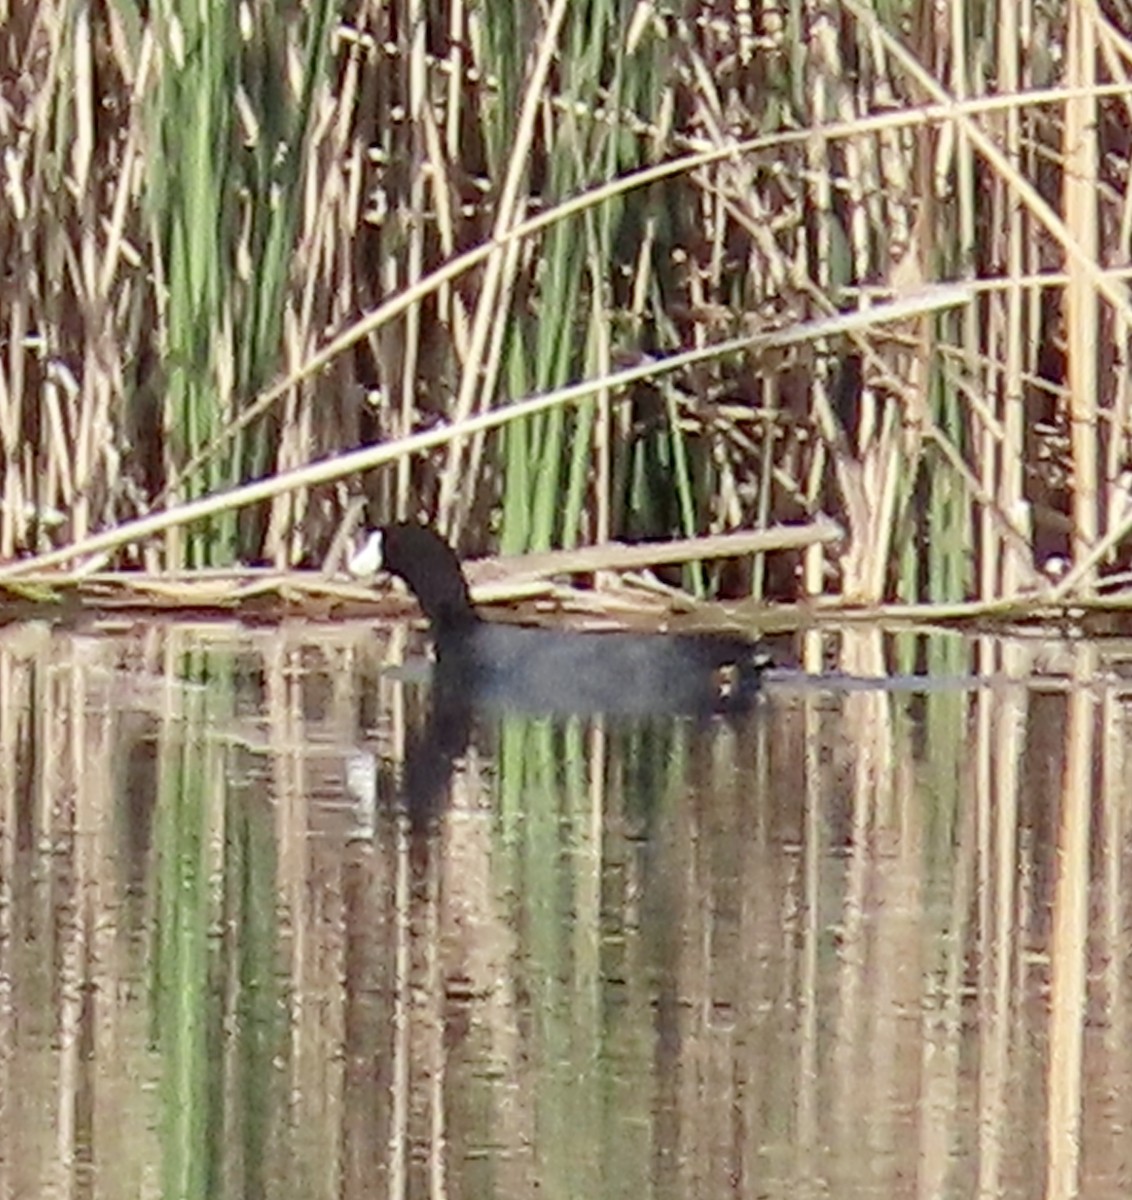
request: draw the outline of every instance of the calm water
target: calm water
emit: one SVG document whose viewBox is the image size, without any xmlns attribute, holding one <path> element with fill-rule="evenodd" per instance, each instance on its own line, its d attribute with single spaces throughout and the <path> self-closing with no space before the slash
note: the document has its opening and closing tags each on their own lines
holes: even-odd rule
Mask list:
<svg viewBox="0 0 1132 1200">
<path fill-rule="evenodd" d="M 166 624 L 56 636 L 35 625 L 0 630 L 0 1197 L 633 1197 L 1127 1197 L 1132 1187 L 1132 923 L 1128 647 L 827 634 L 807 650 L 860 675 L 886 665 L 983 679 L 978 687 L 816 689 L 781 680 L 743 720 L 636 722 L 478 717 L 468 729 L 440 729 L 415 671 L 383 672 L 401 653 L 405 630 L 300 625 L 276 631 Z"/>
</svg>

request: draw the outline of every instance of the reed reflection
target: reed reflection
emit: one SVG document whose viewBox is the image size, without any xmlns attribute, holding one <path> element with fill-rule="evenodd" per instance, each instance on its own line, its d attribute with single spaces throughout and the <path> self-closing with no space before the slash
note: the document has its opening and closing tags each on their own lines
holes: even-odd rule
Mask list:
<svg viewBox="0 0 1132 1200">
<path fill-rule="evenodd" d="M 365 631 L 249 631 L 169 627 L 126 637 L 0 639 L 0 1076 L 0 1181 L 15 1195 L 96 1179 L 108 1196 L 159 1186 L 170 1194 L 393 1195 L 440 1190 L 479 1195 L 791 1195 L 820 1186 L 848 1196 L 963 1192 L 1123 1194 L 1129 1180 L 1116 1116 L 1132 1099 L 1127 898 L 1129 708 L 1119 662 L 1091 647 L 965 644 L 979 686 L 926 692 L 783 690 L 738 720 L 532 719 L 440 705 L 427 686 L 386 669 L 395 649 Z M 858 676 L 900 651 L 872 646 L 842 658 Z M 348 787 L 352 765 L 367 759 L 374 788 L 361 805 Z"/>
</svg>

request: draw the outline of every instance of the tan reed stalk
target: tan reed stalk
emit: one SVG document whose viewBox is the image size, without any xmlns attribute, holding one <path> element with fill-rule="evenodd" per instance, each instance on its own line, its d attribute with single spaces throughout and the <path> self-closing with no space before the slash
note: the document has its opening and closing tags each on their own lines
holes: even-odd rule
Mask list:
<svg viewBox="0 0 1132 1200">
<path fill-rule="evenodd" d="M 1023 286 L 1019 278 L 1029 266 L 1025 229 L 1027 219 L 1022 207 L 1012 204 L 1006 184 L 995 179 L 995 224 L 1003 228 L 1007 246 L 1006 261 L 1007 288 L 1004 294 L 991 302 L 998 352 L 991 357 L 1002 361 L 1001 404 L 998 410 L 1004 432 L 997 450 L 999 466 L 998 507 L 1002 513 L 1016 515 L 1024 511 L 1023 473 L 1025 424 L 1023 370 L 1026 360 Z M 1004 543 L 999 529 L 983 527 L 984 553 L 993 565 L 983 568 L 984 580 L 990 575 L 990 586 L 984 594 L 1016 595 L 1023 584 L 1025 558 L 1018 548 Z M 1018 91 L 1026 65 L 1020 61 L 1018 30 L 1021 22 L 1032 23 L 1032 7 L 1028 1 L 1024 5 L 1003 7 L 996 68 L 1004 91 Z M 1024 170 L 1021 115 L 1017 110 L 1008 110 L 998 122 L 1008 162 L 1016 173 Z M 985 436 L 982 452 L 989 455 L 996 452 Z"/>
<path fill-rule="evenodd" d="M 126 523 L 116 529 L 87 538 L 85 542 L 0 567 L 0 579 L 14 578 L 40 568 L 120 546 L 223 512 L 273 498 L 295 488 L 330 482 L 356 472 L 449 443 L 452 438 L 488 429 L 583 399 L 604 388 L 625 387 L 635 382 L 743 350 L 752 345 L 770 347 L 801 343 L 811 338 L 849 332 L 890 319 L 901 320 L 910 314 L 946 307 L 962 301 L 965 293 L 954 289 L 942 289 L 871 310 L 758 337 L 744 337 L 618 372 L 608 379 L 587 382 L 489 412 L 454 427 L 443 428 L 330 458 L 310 466 Z"/>
<path fill-rule="evenodd" d="M 1092 283 L 1069 261 L 1070 280 L 1065 293 L 1065 311 L 1072 477 L 1073 560 L 1077 561 L 1095 545 L 1099 531 L 1098 492 L 1099 433 L 1097 400 L 1100 302 Z M 1092 96 L 1085 94 L 1066 102 L 1064 133 L 1064 204 L 1067 233 L 1090 260 L 1097 260 L 1099 245 L 1096 182 L 1098 174 L 1097 105 Z M 1066 82 L 1072 87 L 1090 90 L 1095 87 L 1097 50 L 1093 14 L 1088 6 L 1070 4 L 1068 11 Z M 1079 586 L 1087 588 L 1092 582 L 1091 573 L 1082 577 Z"/>
</svg>

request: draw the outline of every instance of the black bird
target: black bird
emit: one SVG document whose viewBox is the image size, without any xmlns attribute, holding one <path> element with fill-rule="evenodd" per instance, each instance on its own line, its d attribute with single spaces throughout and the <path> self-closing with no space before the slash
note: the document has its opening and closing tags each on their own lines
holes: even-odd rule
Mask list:
<svg viewBox="0 0 1132 1200">
<path fill-rule="evenodd" d="M 348 565 L 351 575 L 370 578 L 382 569 L 404 580 L 416 597 L 431 626 L 438 661 L 434 681 L 442 692 L 453 689 L 475 706 L 552 714 L 608 714 L 632 716 L 737 712 L 750 707 L 768 661 L 748 638 L 724 632 L 688 632 L 578 631 L 485 622 L 473 605 L 459 561 L 451 548 L 431 527 L 403 522 L 371 532 Z"/>
</svg>

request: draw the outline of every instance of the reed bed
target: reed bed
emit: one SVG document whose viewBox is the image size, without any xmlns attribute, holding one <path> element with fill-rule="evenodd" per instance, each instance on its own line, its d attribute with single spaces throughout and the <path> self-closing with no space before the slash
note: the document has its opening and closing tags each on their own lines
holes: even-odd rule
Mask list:
<svg viewBox="0 0 1132 1200">
<path fill-rule="evenodd" d="M 278 568 L 325 562 L 342 528 L 359 516 L 429 515 L 472 551 L 520 552 L 836 519 L 842 541 L 748 559 L 726 591 L 776 599 L 825 595 L 858 604 L 1082 598 L 1128 568 L 1129 492 L 1128 118 L 1132 37 L 1121 12 L 1064 4 L 952 5 L 942 21 L 928 5 L 759 8 L 736 4 L 618 5 L 599 0 L 516 9 L 436 3 L 119 4 L 73 10 L 66 0 L 14 7 L 0 25 L 4 280 L 0 300 L 0 558 L 22 562 L 107 535 L 111 566 L 158 572 L 266 561 Z M 821 323 L 958 283 L 963 300 L 836 332 Z M 714 582 L 692 561 L 682 583 L 701 592 Z M 521 397 L 550 398 L 541 409 L 518 409 Z"/>
</svg>

